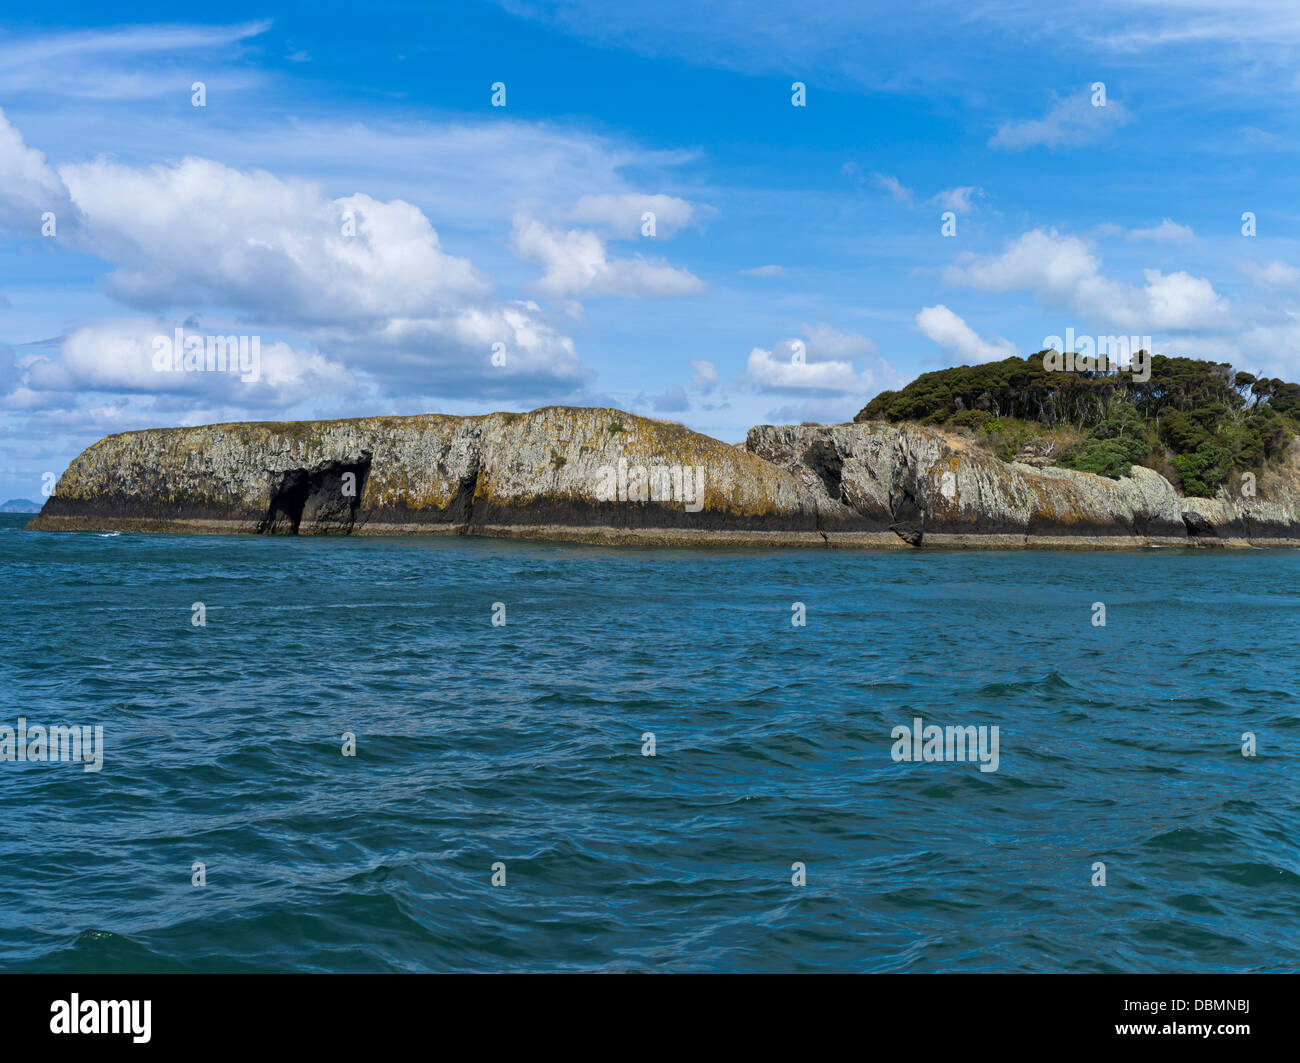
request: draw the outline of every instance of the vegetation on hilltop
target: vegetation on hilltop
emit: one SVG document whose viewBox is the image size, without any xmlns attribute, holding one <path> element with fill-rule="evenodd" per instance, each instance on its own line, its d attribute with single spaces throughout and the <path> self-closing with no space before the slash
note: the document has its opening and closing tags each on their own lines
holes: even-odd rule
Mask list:
<svg viewBox="0 0 1300 1063">
<path fill-rule="evenodd" d="M 1127 475 L 1135 463 L 1158 470 L 1188 494 L 1210 498 L 1234 471 L 1261 470 L 1281 457 L 1300 430 L 1300 385 L 1236 371 L 1229 364 L 1152 355 L 1149 380 L 1136 379 L 1132 372 L 1052 371 L 1043 366 L 1045 351 L 1027 357 L 925 373 L 899 391 L 882 391 L 855 417 L 855 421 L 881 420 L 971 430 L 1006 461 L 1027 447 L 1054 455 L 1056 465 L 1116 478 Z"/>
</svg>

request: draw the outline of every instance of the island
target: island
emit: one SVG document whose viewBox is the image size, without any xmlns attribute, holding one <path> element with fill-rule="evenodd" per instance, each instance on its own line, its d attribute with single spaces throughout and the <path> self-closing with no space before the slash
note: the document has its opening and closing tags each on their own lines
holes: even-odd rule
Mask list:
<svg viewBox="0 0 1300 1063">
<path fill-rule="evenodd" d="M 757 425 L 741 444 L 729 444 L 670 422 L 607 408 L 552 406 L 525 413 L 388 416 L 319 421 L 234 423 L 111 434 L 76 456 L 29 527 L 36 530 L 317 535 L 471 535 L 609 544 L 684 546 L 920 547 L 1090 549 L 1172 546 L 1269 547 L 1300 545 L 1300 386 L 1208 362 L 1157 355 L 1145 359 L 1143 374 L 1077 360 L 1067 372 L 1056 352 L 925 373 L 900 391 L 881 392 L 848 424 Z"/>
</svg>

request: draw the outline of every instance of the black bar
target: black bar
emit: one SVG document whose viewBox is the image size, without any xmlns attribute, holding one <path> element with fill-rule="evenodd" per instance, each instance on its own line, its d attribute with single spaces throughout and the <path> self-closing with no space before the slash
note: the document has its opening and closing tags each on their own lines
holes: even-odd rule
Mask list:
<svg viewBox="0 0 1300 1063">
<path fill-rule="evenodd" d="M 767 1055 L 779 1048 L 821 1054 L 842 1038 L 873 1052 L 891 1043 L 922 1048 L 1019 1049 L 1119 1047 L 1183 1051 L 1200 1045 L 1218 1053 L 1292 1048 L 1295 982 L 1278 975 L 976 975 L 757 976 L 693 975 L 678 977 L 574 975 L 39 975 L 0 975 L 7 1047 L 43 1050 L 53 1047 L 97 1051 L 113 1041 L 132 1051 L 220 1051 L 274 1048 L 340 1053 L 398 1046 L 407 1039 L 449 1052 L 525 1050 L 603 1048 L 602 1054 L 622 1054 L 620 1046 L 694 1053 L 702 1045 L 760 1043 Z M 121 1001 L 149 1002 L 148 1042 L 138 1043 L 132 1033 L 52 1033 L 51 1026 L 59 1000 L 71 1006 L 74 992 L 85 1022 L 87 1002 Z M 1179 1027 L 1207 1026 L 1211 1034 L 1179 1032 Z"/>
</svg>

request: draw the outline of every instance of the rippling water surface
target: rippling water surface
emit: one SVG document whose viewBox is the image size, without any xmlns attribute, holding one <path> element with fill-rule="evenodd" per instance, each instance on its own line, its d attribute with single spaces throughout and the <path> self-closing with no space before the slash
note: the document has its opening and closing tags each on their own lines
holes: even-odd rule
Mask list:
<svg viewBox="0 0 1300 1063">
<path fill-rule="evenodd" d="M 1300 970 L 1300 696 L 1300 554 L 1280 552 L 1007 553 L 685 552 L 437 539 L 228 538 L 26 533 L 21 516 L 0 516 L 1 724 L 103 724 L 106 750 L 102 772 L 67 763 L 0 763 L 0 970 L 481 971 L 499 970 L 946 971 Z M 974 763 L 894 763 L 890 730 L 919 716 L 927 723 L 999 726 L 1000 769 L 982 774 Z M 1256 733 L 1259 756 L 1241 756 L 1245 731 Z M 807 627 L 792 626 L 792 602 L 806 603 Z M 1107 626 L 1093 627 L 1093 602 L 1106 603 Z M 190 884 L 194 861 L 206 865 L 206 887 Z M 205 603 L 206 627 L 191 625 L 193 602 Z M 643 733 L 654 733 L 657 756 L 642 756 Z M 1105 862 L 1107 885 L 1091 885 L 1095 862 Z M 805 864 L 807 885 L 792 886 L 793 863 Z M 347 732 L 356 733 L 356 757 L 340 753 Z M 495 862 L 506 864 L 506 885 L 492 886 Z"/>
</svg>

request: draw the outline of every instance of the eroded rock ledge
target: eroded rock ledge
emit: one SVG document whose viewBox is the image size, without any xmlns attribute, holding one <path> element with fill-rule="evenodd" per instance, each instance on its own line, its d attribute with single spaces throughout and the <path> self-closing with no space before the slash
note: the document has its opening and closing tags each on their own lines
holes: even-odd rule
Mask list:
<svg viewBox="0 0 1300 1063">
<path fill-rule="evenodd" d="M 743 445 L 732 446 L 669 423 L 602 408 L 549 407 L 526 414 L 495 413 L 476 417 L 429 415 L 308 422 L 244 423 L 131 432 L 106 437 L 75 458 L 30 528 L 41 530 L 107 530 L 329 535 L 466 534 L 591 542 L 684 545 L 940 546 L 1113 548 L 1159 545 L 1300 545 L 1300 458 L 1250 499 L 1185 499 L 1158 473 L 1139 467 L 1119 482 L 1075 471 L 1007 463 L 932 429 L 875 423 L 754 427 Z"/>
</svg>

